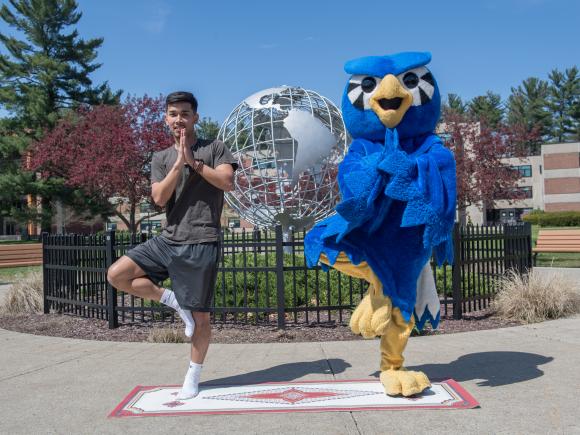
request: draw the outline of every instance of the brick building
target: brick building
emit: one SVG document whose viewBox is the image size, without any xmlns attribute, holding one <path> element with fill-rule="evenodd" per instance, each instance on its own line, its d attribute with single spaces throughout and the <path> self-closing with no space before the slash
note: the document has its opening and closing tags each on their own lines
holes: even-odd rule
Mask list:
<svg viewBox="0 0 580 435">
<path fill-rule="evenodd" d="M 522 177 L 517 184 L 524 194 L 522 199 L 509 201 L 498 199 L 491 209 L 483 210 L 475 206 L 468 208 L 469 219 L 475 224 L 490 223 L 508 223 L 520 221 L 524 214 L 534 209 L 549 211 L 580 211 L 580 142 L 575 143 L 543 144 L 541 150 L 541 155 L 521 158 L 510 158 L 502 160 L 519 171 Z"/>
<path fill-rule="evenodd" d="M 580 211 L 580 142 L 570 143 L 547 145 L 542 145 L 543 172 L 544 184 L 544 211 Z"/>
</svg>

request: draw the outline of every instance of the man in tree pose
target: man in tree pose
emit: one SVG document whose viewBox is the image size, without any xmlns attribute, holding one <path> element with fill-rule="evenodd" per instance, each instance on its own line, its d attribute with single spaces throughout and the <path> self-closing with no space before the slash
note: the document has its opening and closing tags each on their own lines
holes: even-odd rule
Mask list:
<svg viewBox="0 0 580 435">
<path fill-rule="evenodd" d="M 185 323 L 185 335 L 191 338 L 191 360 L 182 389 L 177 398 L 182 400 L 195 397 L 198 393 L 198 387 L 202 365 L 208 348 L 211 334 L 209 312 L 217 274 L 219 229 L 223 202 L 223 192 L 233 190 L 233 175 L 238 164 L 225 145 L 217 140 L 202 140 L 197 138 L 194 127 L 199 118 L 196 99 L 190 92 L 175 92 L 166 97 L 166 122 L 175 140 L 174 145 L 153 155 L 151 170 L 152 198 L 157 205 L 166 207 L 167 223 L 160 236 L 155 237 L 131 250 L 108 269 L 108 280 L 114 287 L 137 296 L 158 301 L 176 310 Z M 170 277 L 172 282 L 172 290 L 161 288 L 156 284 Z"/>
</svg>

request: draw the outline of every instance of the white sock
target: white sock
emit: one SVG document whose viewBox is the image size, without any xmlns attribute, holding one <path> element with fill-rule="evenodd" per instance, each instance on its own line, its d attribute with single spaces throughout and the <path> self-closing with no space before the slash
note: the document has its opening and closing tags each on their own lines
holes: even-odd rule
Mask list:
<svg viewBox="0 0 580 435">
<path fill-rule="evenodd" d="M 179 400 L 185 400 L 193 398 L 197 396 L 199 391 L 199 383 L 202 366 L 202 364 L 198 364 L 193 362 L 190 362 L 189 368 L 186 374 L 182 388 L 180 392 L 176 397 Z"/>
<path fill-rule="evenodd" d="M 185 325 L 185 335 L 189 338 L 193 336 L 195 325 L 191 312 L 189 310 L 185 310 L 180 307 L 175 296 L 174 292 L 168 289 L 164 289 L 163 295 L 161 297 L 160 302 L 176 310 L 179 315 L 183 321 Z"/>
</svg>

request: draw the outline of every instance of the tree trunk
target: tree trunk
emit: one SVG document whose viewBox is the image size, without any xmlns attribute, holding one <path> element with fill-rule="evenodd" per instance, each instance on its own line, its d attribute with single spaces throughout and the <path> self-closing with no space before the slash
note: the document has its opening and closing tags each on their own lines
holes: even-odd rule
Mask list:
<svg viewBox="0 0 580 435">
<path fill-rule="evenodd" d="M 461 227 L 462 226 L 463 227 L 467 225 L 467 216 L 466 207 L 467 206 L 463 205 L 459 207 L 458 208 L 458 221 Z"/>
<path fill-rule="evenodd" d="M 56 216 L 56 233 L 59 234 L 64 234 L 65 232 L 65 219 L 64 208 L 61 200 L 57 199 L 55 202 Z"/>
<path fill-rule="evenodd" d="M 130 230 L 132 234 L 136 234 L 136 224 L 135 219 L 136 211 L 136 207 L 134 203 L 132 203 L 130 207 L 130 223 L 129 230 Z"/>
</svg>

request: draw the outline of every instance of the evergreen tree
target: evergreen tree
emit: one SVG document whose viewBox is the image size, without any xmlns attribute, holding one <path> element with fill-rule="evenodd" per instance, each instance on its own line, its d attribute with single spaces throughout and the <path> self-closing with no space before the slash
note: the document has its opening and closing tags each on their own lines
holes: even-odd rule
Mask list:
<svg viewBox="0 0 580 435">
<path fill-rule="evenodd" d="M 530 77 L 522 82 L 518 87 L 510 89 L 512 93 L 508 99 L 507 104 L 507 120 L 510 125 L 524 125 L 530 133 L 535 129 L 539 129 L 540 135 L 539 139 L 532 147 L 531 152 L 537 154 L 539 151 L 541 144 L 550 138 L 551 120 L 552 113 L 547 109 L 549 89 L 547 82 L 534 77 Z"/>
<path fill-rule="evenodd" d="M 580 77 L 577 66 L 566 69 L 564 73 L 556 69 L 552 70 L 549 75 L 550 84 L 549 84 L 548 107 L 552 115 L 552 127 L 550 135 L 552 140 L 558 143 L 574 140 L 578 129 L 578 118 L 575 116 L 578 104 L 580 104 Z"/>
<path fill-rule="evenodd" d="M 64 112 L 81 104 L 117 103 L 121 92 L 113 93 L 106 82 L 95 86 L 88 76 L 102 65 L 95 62 L 97 50 L 103 42 L 102 38 L 83 40 L 72 26 L 78 23 L 82 15 L 77 9 L 76 0 L 9 0 L 10 7 L 5 3 L 0 9 L 0 18 L 14 29 L 14 36 L 0 33 L 1 48 L 0 57 L 0 107 L 10 115 L 0 123 L 0 159 L 2 166 L 0 177 L 0 215 L 16 217 L 24 194 L 42 195 L 43 199 L 43 227 L 50 223 L 50 199 L 63 195 L 58 182 L 37 181 L 35 175 L 26 171 L 26 151 L 31 141 L 40 139 L 46 131 L 52 128 Z"/>
<path fill-rule="evenodd" d="M 462 115 L 466 114 L 467 110 L 467 105 L 462 101 L 461 97 L 456 94 L 450 93 L 447 97 L 447 101 L 442 104 L 442 120 L 444 123 L 446 119 L 455 115 Z"/>
<path fill-rule="evenodd" d="M 571 111 L 573 119 L 574 119 L 575 127 L 575 131 L 573 135 L 573 140 L 576 141 L 580 141 L 580 95 L 578 98 L 577 96 L 575 103 L 574 103 Z"/>
<path fill-rule="evenodd" d="M 474 119 L 481 120 L 481 122 L 485 122 L 487 126 L 493 129 L 497 129 L 504 116 L 504 108 L 501 100 L 501 96 L 490 91 L 488 91 L 485 95 L 474 97 L 468 104 L 468 111 L 471 118 Z"/>
<path fill-rule="evenodd" d="M 197 123 L 196 128 L 196 132 L 197 136 L 201 139 L 207 139 L 212 140 L 217 138 L 220 128 L 219 124 L 215 121 L 214 121 L 209 117 L 204 117 Z"/>
</svg>

